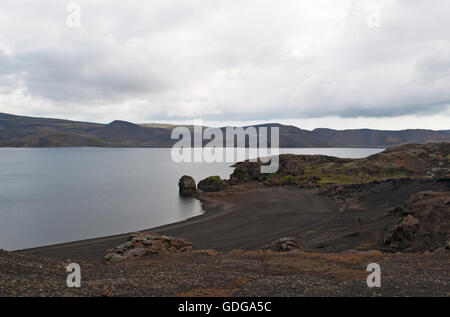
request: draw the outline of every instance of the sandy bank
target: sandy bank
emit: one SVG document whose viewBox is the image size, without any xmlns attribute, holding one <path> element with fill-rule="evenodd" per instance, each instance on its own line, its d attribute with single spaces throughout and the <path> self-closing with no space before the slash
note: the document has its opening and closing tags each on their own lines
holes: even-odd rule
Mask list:
<svg viewBox="0 0 450 317">
<path fill-rule="evenodd" d="M 187 239 L 193 242 L 197 249 L 215 249 L 219 251 L 230 251 L 234 249 L 256 250 L 279 238 L 290 236 L 295 237 L 309 250 L 323 252 L 340 252 L 352 249 L 363 250 L 382 249 L 384 235 L 388 226 L 392 226 L 401 219 L 389 212 L 414 194 L 426 190 L 448 190 L 448 183 L 417 180 L 401 182 L 390 181 L 378 183 L 356 190 L 352 198 L 344 208 L 327 195 L 319 195 L 316 189 L 301 189 L 295 186 L 264 187 L 256 185 L 238 185 L 217 193 L 202 193 L 201 198 L 205 214 L 180 222 L 152 229 L 154 232 Z M 127 234 L 111 236 L 36 248 L 21 251 L 27 254 L 65 259 L 72 259 L 90 261 L 100 261 L 106 249 L 119 245 L 127 240 Z"/>
<path fill-rule="evenodd" d="M 314 190 L 301 190 L 295 187 L 263 188 L 255 188 L 247 190 L 238 187 L 226 192 L 214 194 L 206 194 L 201 197 L 205 214 L 180 222 L 152 229 L 152 231 L 192 240 L 198 249 L 208 249 L 212 248 L 222 251 L 226 251 L 238 248 L 243 249 L 251 249 L 260 247 L 278 238 L 296 234 L 336 214 L 339 207 L 328 197 L 317 195 Z M 111 236 L 91 239 L 35 248 L 20 251 L 28 254 L 66 259 L 97 260 L 101 259 L 106 249 L 122 243 L 127 239 L 127 233 Z"/>
</svg>

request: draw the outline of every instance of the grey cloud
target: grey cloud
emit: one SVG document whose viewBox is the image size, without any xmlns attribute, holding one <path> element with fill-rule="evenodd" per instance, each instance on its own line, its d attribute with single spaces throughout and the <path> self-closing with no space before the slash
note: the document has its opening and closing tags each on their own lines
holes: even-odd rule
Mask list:
<svg viewBox="0 0 450 317">
<path fill-rule="evenodd" d="M 132 112 L 146 118 L 163 119 L 177 119 L 199 117 L 212 120 L 269 120 L 273 118 L 313 118 L 326 116 L 353 117 L 379 117 L 439 113 L 448 109 L 450 97 L 450 23 L 446 13 L 450 7 L 448 1 L 382 1 L 380 29 L 371 29 L 365 23 L 370 1 L 309 1 L 287 0 L 281 3 L 274 0 L 262 0 L 201 2 L 188 0 L 148 1 L 79 2 L 82 8 L 82 29 L 70 30 L 64 25 L 65 11 L 59 16 L 50 10 L 57 2 L 44 1 L 28 4 L 29 9 L 26 14 L 16 2 L 6 1 L 0 11 L 16 24 L 0 25 L 12 54 L 2 54 L 2 33 L 0 33 L 0 94 L 14 98 L 18 87 L 22 87 L 25 94 L 53 108 L 64 104 L 66 113 L 78 111 L 80 105 L 91 107 L 97 117 L 116 111 L 118 115 Z"/>
<path fill-rule="evenodd" d="M 339 115 L 344 118 L 367 117 L 394 117 L 407 115 L 414 114 L 425 115 L 429 115 L 441 112 L 449 107 L 450 103 L 450 99 L 448 100 L 440 101 L 432 103 L 412 104 L 408 104 L 397 107 L 386 106 L 377 108 L 371 108 L 363 109 L 357 106 L 348 108 L 343 110 L 336 113 L 332 113 L 331 115 Z M 322 114 L 325 116 L 327 114 Z"/>
<path fill-rule="evenodd" d="M 4 76 L 15 73 L 16 69 L 15 62 L 14 64 L 14 59 L 6 54 L 0 50 L 0 75 Z"/>
<path fill-rule="evenodd" d="M 150 73 L 134 60 L 115 58 L 108 62 L 105 61 L 106 52 L 90 52 L 86 53 L 72 50 L 57 50 L 53 49 L 28 52 L 19 54 L 10 59 L 7 68 L 2 70 L 3 74 L 15 74 L 15 79 L 23 82 L 27 90 L 31 95 L 44 98 L 58 102 L 105 102 L 113 100 L 117 102 L 144 93 L 152 93 L 164 90 L 164 80 Z"/>
<path fill-rule="evenodd" d="M 450 80 L 450 51 L 445 52 L 439 51 L 434 54 L 430 56 L 426 56 L 417 63 L 417 68 L 423 78 L 424 81 L 432 81 L 444 79 Z"/>
</svg>

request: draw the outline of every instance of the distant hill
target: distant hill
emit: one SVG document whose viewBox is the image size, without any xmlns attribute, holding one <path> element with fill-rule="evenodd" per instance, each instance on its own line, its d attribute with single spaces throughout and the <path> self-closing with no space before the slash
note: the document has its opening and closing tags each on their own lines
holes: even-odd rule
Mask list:
<svg viewBox="0 0 450 317">
<path fill-rule="evenodd" d="M 114 147 L 170 147 L 178 140 L 171 140 L 171 131 L 176 126 L 167 124 L 137 124 L 117 120 L 107 124 L 103 124 L 56 119 L 29 117 L 0 113 L 0 147 L 67 147 L 72 146 L 77 147 L 81 146 Z M 450 142 L 450 130 L 439 131 L 416 129 L 412 130 L 390 131 L 364 129 L 348 130 L 318 129 L 311 131 L 301 129 L 297 127 L 272 123 L 268 124 L 256 125 L 255 128 L 266 127 L 278 127 L 280 134 L 280 147 L 286 148 L 301 147 L 390 147 L 410 143 Z M 191 130 L 193 126 L 186 126 Z"/>
<path fill-rule="evenodd" d="M 368 147 L 387 147 L 396 146 L 409 143 L 416 143 L 421 144 L 433 142 L 448 142 L 450 135 L 449 131 L 438 131 L 418 129 L 412 129 L 396 131 L 373 130 L 367 129 L 345 130 L 340 131 L 329 129 L 316 129 L 311 132 L 320 139 L 325 140 L 337 146 L 350 146 L 359 147 L 363 146 Z"/>
</svg>

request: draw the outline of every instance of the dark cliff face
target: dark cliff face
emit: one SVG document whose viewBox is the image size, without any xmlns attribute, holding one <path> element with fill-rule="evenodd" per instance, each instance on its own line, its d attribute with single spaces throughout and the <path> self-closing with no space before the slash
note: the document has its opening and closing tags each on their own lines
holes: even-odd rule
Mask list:
<svg viewBox="0 0 450 317">
<path fill-rule="evenodd" d="M 385 251 L 392 252 L 402 251 L 411 252 L 420 252 L 426 250 L 435 250 L 443 246 L 448 246 L 450 227 L 450 191 L 436 191 L 428 190 L 419 192 L 411 196 L 411 197 L 389 213 L 388 217 L 400 217 L 396 224 L 389 227 L 387 232 L 383 240 Z"/>
<path fill-rule="evenodd" d="M 178 140 L 172 140 L 170 136 L 174 126 L 168 125 L 139 125 L 124 121 L 114 121 L 108 124 L 102 124 L 53 119 L 18 116 L 0 113 L 0 146 L 16 146 L 20 147 L 33 146 L 39 147 L 58 146 L 125 146 L 148 147 L 170 147 Z M 254 126 L 258 132 L 263 126 L 270 133 L 271 128 L 279 128 L 279 146 L 283 148 L 310 147 L 390 147 L 410 143 L 450 142 L 450 131 L 413 130 L 393 131 L 384 131 L 364 129 L 354 130 L 348 130 L 316 129 L 312 131 L 304 130 L 297 127 L 283 125 L 275 123 Z M 204 140 L 204 145 L 210 141 Z M 268 146 L 271 146 L 269 137 Z"/>
</svg>

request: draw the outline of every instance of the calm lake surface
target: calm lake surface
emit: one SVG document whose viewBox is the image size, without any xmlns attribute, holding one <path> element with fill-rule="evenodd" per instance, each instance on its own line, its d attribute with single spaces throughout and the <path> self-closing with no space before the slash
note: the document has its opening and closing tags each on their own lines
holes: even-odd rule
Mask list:
<svg viewBox="0 0 450 317">
<path fill-rule="evenodd" d="M 181 176 L 186 174 L 194 177 L 197 182 L 208 176 L 215 175 L 227 178 L 232 171 L 231 163 L 176 163 L 172 161 L 169 149 L 105 148 L 1 148 L 0 153 L 0 249 L 14 250 L 109 235 L 150 228 L 186 219 L 202 213 L 200 203 L 194 199 L 183 199 L 178 196 L 178 181 Z M 353 158 L 365 157 L 383 150 L 382 149 L 318 148 L 306 149 L 281 149 L 279 153 L 310 154 L 322 154 L 340 157 Z"/>
</svg>

